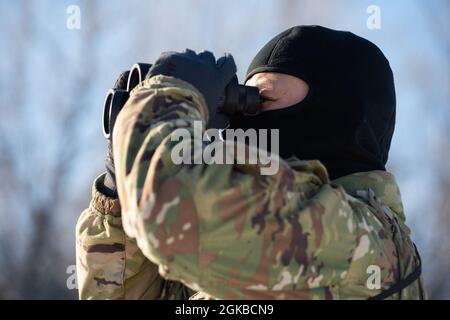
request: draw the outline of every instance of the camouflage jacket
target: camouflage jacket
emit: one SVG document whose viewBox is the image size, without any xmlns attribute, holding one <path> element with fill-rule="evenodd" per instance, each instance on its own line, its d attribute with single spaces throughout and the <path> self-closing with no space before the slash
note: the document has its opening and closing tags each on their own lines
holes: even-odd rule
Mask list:
<svg viewBox="0 0 450 320">
<path fill-rule="evenodd" d="M 170 77 L 158 76 L 144 81 L 134 89 L 118 117 L 113 137 L 117 184 L 120 201 L 108 198 L 98 192 L 96 186 L 104 176 L 97 178 L 90 207 L 81 214 L 77 226 L 77 270 L 80 299 L 260 299 L 365 299 L 374 297 L 408 279 L 418 270 L 420 259 L 409 236 L 398 188 L 393 175 L 383 171 L 356 173 L 330 182 L 325 168 L 319 161 L 280 160 L 280 168 L 275 175 L 260 175 L 257 165 L 229 164 L 215 164 L 175 165 L 169 155 L 176 144 L 169 137 L 179 126 L 191 130 L 194 119 L 207 122 L 208 114 L 204 99 L 197 90 L 185 82 Z M 425 294 L 420 278 L 414 277 L 405 287 L 387 297 L 391 299 L 423 299 Z"/>
</svg>

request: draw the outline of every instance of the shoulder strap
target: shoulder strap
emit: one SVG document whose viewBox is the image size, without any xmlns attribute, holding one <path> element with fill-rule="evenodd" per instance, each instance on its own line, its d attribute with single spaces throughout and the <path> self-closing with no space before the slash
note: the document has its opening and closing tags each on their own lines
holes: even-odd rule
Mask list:
<svg viewBox="0 0 450 320">
<path fill-rule="evenodd" d="M 405 278 L 401 280 L 388 289 L 375 296 L 369 298 L 366 300 L 382 300 L 387 298 L 396 293 L 400 292 L 411 284 L 419 278 L 421 274 L 422 269 L 422 265 L 420 256 L 414 243 L 414 247 L 419 263 L 417 268 Z"/>
</svg>

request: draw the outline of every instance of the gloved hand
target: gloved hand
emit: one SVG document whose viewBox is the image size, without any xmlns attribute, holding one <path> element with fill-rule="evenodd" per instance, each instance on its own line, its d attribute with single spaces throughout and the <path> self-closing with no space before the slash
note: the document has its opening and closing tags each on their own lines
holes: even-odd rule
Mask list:
<svg viewBox="0 0 450 320">
<path fill-rule="evenodd" d="M 112 137 L 112 133 L 108 139 L 107 146 L 107 153 L 105 161 L 106 174 L 103 183 L 98 186 L 100 192 L 109 197 L 117 198 L 117 190 L 115 176 L 114 161 L 113 156 L 112 143 L 111 139 Z M 114 85 L 112 89 L 121 90 L 127 90 L 127 84 L 129 73 L 129 71 L 125 71 L 120 74 Z"/>
<path fill-rule="evenodd" d="M 237 70 L 233 57 L 229 54 L 226 54 L 217 60 L 211 52 L 207 51 L 203 51 L 197 54 L 192 50 L 186 48 L 184 52 L 166 52 L 161 54 L 147 74 L 147 78 L 160 74 L 177 78 L 185 81 L 191 84 L 202 93 L 208 106 L 209 114 L 208 128 L 224 129 L 229 121 L 228 117 L 224 114 L 217 112 L 220 104 L 220 100 L 225 97 L 225 88 L 235 75 Z"/>
</svg>

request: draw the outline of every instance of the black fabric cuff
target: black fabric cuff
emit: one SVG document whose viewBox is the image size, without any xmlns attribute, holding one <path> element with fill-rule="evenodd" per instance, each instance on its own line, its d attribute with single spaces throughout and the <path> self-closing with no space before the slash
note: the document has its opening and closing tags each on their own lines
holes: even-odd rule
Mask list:
<svg viewBox="0 0 450 320">
<path fill-rule="evenodd" d="M 117 190 L 116 190 L 115 186 L 113 187 L 108 178 L 108 173 L 105 173 L 99 177 L 96 181 L 96 187 L 99 192 L 108 197 L 116 199 L 118 198 Z"/>
</svg>

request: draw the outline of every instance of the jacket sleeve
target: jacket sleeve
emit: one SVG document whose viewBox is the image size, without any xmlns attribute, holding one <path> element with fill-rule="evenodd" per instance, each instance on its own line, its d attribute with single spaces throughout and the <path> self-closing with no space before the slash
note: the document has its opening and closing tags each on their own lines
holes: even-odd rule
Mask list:
<svg viewBox="0 0 450 320">
<path fill-rule="evenodd" d="M 121 199 L 124 228 L 129 237 L 134 238 L 145 256 L 159 266 L 163 277 L 183 282 L 192 289 L 202 291 L 218 299 L 290 299 L 339 297 L 338 284 L 344 279 L 358 240 L 356 231 L 349 230 L 348 224 L 356 225 L 352 209 L 346 200 L 345 192 L 339 187 L 330 185 L 324 167 L 317 161 L 301 162 L 295 170 L 280 159 L 278 173 L 271 175 L 261 175 L 262 164 L 207 164 L 193 160 L 193 164 L 177 164 L 173 157 L 180 149 L 181 140 L 174 138 L 175 129 L 185 130 L 190 133 L 189 145 L 206 153 L 208 145 L 203 142 L 203 136 L 195 133 L 195 121 L 206 122 L 208 117 L 206 105 L 200 93 L 187 83 L 170 77 L 155 76 L 136 87 L 118 117 L 113 136 L 119 198 Z M 224 150 L 227 155 L 234 149 L 232 145 Z"/>
<path fill-rule="evenodd" d="M 180 283 L 170 283 L 162 278 L 158 272 L 158 266 L 149 261 L 141 252 L 134 239 L 127 237 L 122 227 L 120 203 L 118 199 L 109 198 L 99 192 L 96 186 L 104 178 L 104 174 L 97 178 L 93 185 L 92 198 L 89 208 L 84 211 L 79 218 L 76 228 L 76 249 L 77 279 L 80 299 L 186 299 L 190 292 Z"/>
</svg>

